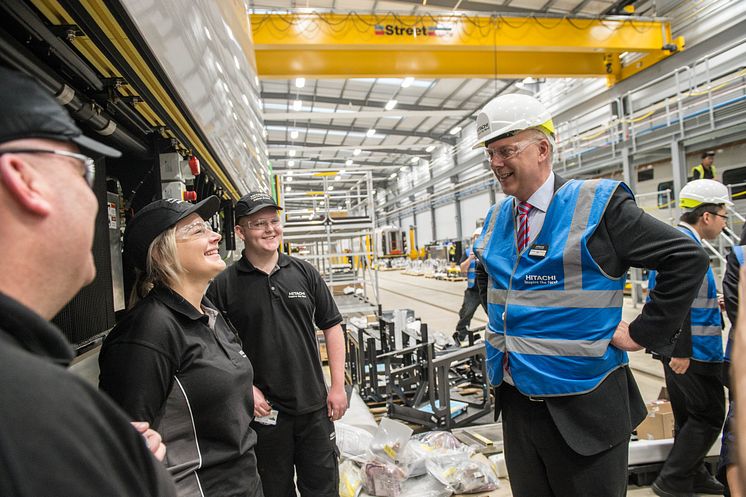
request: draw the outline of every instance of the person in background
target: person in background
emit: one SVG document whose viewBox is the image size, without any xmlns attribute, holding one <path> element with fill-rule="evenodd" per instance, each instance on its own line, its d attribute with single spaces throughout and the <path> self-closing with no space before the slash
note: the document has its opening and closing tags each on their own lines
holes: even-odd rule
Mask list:
<svg viewBox="0 0 746 497">
<path fill-rule="evenodd" d="M 714 163 L 715 151 L 710 150 L 702 153 L 701 159 L 701 163 L 691 169 L 691 173 L 692 179 L 716 179 L 716 169 Z"/>
<path fill-rule="evenodd" d="M 241 259 L 217 276 L 208 290 L 208 296 L 236 328 L 255 369 L 254 391 L 256 420 L 253 425 L 258 435 L 257 452 L 259 471 L 266 497 L 287 497 L 296 494 L 295 481 L 301 497 L 336 497 L 339 491 L 338 456 L 333 422 L 343 416 L 348 406 L 344 385 L 345 347 L 341 315 L 323 278 L 311 264 L 278 252 L 283 231 L 276 202 L 264 192 L 249 192 L 235 206 L 236 234 L 245 244 Z M 332 385 L 327 393 L 320 358 L 315 326 L 324 333 Z"/>
<path fill-rule="evenodd" d="M 476 284 L 476 266 L 481 263 L 476 259 L 473 248 L 474 243 L 481 232 L 481 228 L 477 228 L 472 234 L 471 239 L 471 246 L 464 251 L 464 256 L 460 263 L 461 272 L 467 274 L 467 287 L 465 291 L 462 305 L 459 311 L 459 320 L 456 327 L 456 330 L 452 336 L 456 346 L 460 347 L 462 342 L 468 337 L 468 328 L 475 313 L 481 302 L 479 294 L 479 290 Z"/>
<path fill-rule="evenodd" d="M 123 412 L 87 382 L 65 370 L 75 355 L 60 330 L 48 322 L 97 274 L 92 252 L 97 204 L 94 188 L 94 161 L 80 150 L 100 156 L 119 157 L 121 153 L 83 135 L 65 109 L 32 78 L 0 66 L 0 100 L 3 104 L 0 120 L 0 328 L 0 495 L 19 497 L 59 495 L 85 497 L 175 496 L 174 484 L 162 464 L 152 454 L 162 459 L 166 450 L 159 435 L 141 421 L 132 426 Z"/>
<path fill-rule="evenodd" d="M 130 302 L 130 308 L 122 320 L 105 339 L 100 355 L 100 388 L 114 399 L 131 417 L 148 421 L 162 433 L 169 448 L 165 462 L 174 477 L 179 496 L 224 496 L 263 497 L 254 451 L 257 436 L 250 426 L 253 413 L 253 370 L 237 336 L 203 295 L 210 281 L 226 267 L 217 248 L 221 238 L 206 221 L 217 212 L 221 201 L 213 195 L 196 204 L 170 199 L 158 200 L 142 208 L 127 224 L 124 239 L 124 257 L 136 268 L 137 278 Z"/>
<path fill-rule="evenodd" d="M 477 116 L 478 147 L 483 147 L 493 172 L 507 196 L 490 209 L 474 249 L 485 270 L 476 270 L 480 294 L 488 309 L 486 352 L 488 377 L 495 390 L 496 416 L 502 412 L 505 458 L 514 497 L 564 497 L 573 496 L 618 497 L 626 496 L 628 448 L 631 433 L 647 413 L 629 366 L 626 352 L 648 348 L 669 354 L 709 264 L 705 252 L 688 236 L 644 213 L 635 203 L 634 196 L 625 184 L 610 180 L 566 180 L 553 172 L 554 128 L 550 114 L 539 100 L 527 95 L 505 94 L 492 99 Z M 629 324 L 621 319 L 626 271 L 633 266 L 659 270 L 658 284 L 640 315 Z"/>
<path fill-rule="evenodd" d="M 709 268 L 691 308 L 689 318 L 682 328 L 682 332 L 671 354 L 660 357 L 664 369 L 666 384 L 675 420 L 675 437 L 673 446 L 652 488 L 660 496 L 690 496 L 696 494 L 723 495 L 723 485 L 710 475 L 704 464 L 704 459 L 720 433 L 725 416 L 724 395 L 722 383 L 722 319 L 714 272 Z M 709 179 L 693 180 L 683 187 L 679 195 L 682 212 L 678 228 L 698 244 L 718 237 L 727 223 L 726 206 L 731 205 L 727 188 L 719 182 Z M 650 272 L 648 289 L 654 290 L 656 286 L 656 271 Z"/>
<path fill-rule="evenodd" d="M 739 474 L 735 442 L 736 438 L 735 433 L 735 390 L 731 387 L 730 374 L 739 304 L 739 291 L 740 273 L 746 259 L 745 247 L 746 243 L 746 224 L 742 231 L 739 245 L 734 246 L 731 252 L 726 256 L 726 268 L 722 284 L 725 308 L 731 325 L 724 358 L 723 377 L 723 383 L 729 390 L 729 406 L 723 432 L 720 458 L 718 468 L 718 479 L 724 484 L 726 497 L 743 497 L 744 493 Z"/>
</svg>

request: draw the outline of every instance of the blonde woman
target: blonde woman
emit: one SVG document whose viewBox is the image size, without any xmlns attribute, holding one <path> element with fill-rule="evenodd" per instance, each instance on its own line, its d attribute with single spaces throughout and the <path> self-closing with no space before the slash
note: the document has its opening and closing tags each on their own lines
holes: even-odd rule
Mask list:
<svg viewBox="0 0 746 497">
<path fill-rule="evenodd" d="M 256 435 L 250 426 L 254 409 L 252 365 L 242 350 L 240 340 L 204 295 L 210 280 L 223 270 L 225 265 L 218 252 L 220 237 L 205 220 L 211 218 L 219 208 L 219 200 L 213 196 L 195 204 L 168 199 L 154 202 L 140 210 L 127 226 L 124 242 L 124 256 L 139 272 L 131 301 L 137 301 L 105 340 L 100 357 L 100 388 L 109 394 L 132 418 L 147 421 L 162 435 L 167 448 L 165 463 L 173 475 L 179 496 L 263 496 L 254 453 Z"/>
</svg>

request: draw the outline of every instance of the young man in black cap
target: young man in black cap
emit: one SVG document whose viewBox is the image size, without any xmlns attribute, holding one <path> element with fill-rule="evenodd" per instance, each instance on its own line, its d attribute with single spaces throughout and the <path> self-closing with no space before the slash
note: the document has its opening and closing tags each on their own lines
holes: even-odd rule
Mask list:
<svg viewBox="0 0 746 497">
<path fill-rule="evenodd" d="M 714 164 L 715 151 L 711 150 L 702 153 L 702 159 L 700 164 L 692 168 L 691 175 L 693 179 L 716 179 L 716 170 Z"/>
<path fill-rule="evenodd" d="M 236 206 L 236 234 L 246 244 L 242 258 L 215 278 L 206 295 L 238 330 L 246 353 L 254 366 L 255 421 L 252 425 L 258 436 L 256 451 L 259 472 L 266 497 L 287 497 L 295 494 L 293 479 L 296 472 L 301 497 L 337 497 L 339 477 L 333 420 L 341 418 L 347 408 L 347 399 L 344 387 L 344 339 L 341 327 L 342 318 L 324 281 L 316 269 L 308 263 L 278 252 L 283 231 L 278 213 L 280 208 L 270 196 L 262 192 L 253 192 L 242 197 Z M 331 373 L 331 387 L 327 393 L 320 362 L 314 325 L 324 332 Z"/>
<path fill-rule="evenodd" d="M 98 204 L 92 188 L 94 171 L 93 160 L 79 152 L 78 145 L 99 155 L 118 157 L 121 153 L 82 135 L 66 111 L 32 79 L 5 68 L 0 68 L 0 101 L 4 102 L 0 118 L 0 249 L 0 375 L 3 383 L 0 393 L 0 494 L 18 497 L 50 495 L 101 496 L 175 496 L 171 478 L 149 451 L 146 442 L 161 460 L 165 452 L 158 435 L 143 424 L 136 425 L 137 432 L 118 408 L 91 386 L 65 370 L 74 354 L 60 331 L 48 322 L 79 290 L 94 279 L 96 271 L 91 250 Z"/>
</svg>

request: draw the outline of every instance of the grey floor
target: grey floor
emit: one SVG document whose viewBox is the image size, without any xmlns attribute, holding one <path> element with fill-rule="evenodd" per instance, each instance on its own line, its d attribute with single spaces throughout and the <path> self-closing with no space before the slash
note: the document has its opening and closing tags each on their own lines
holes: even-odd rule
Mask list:
<svg viewBox="0 0 746 497">
<path fill-rule="evenodd" d="M 427 323 L 430 329 L 451 336 L 458 321 L 458 311 L 461 305 L 465 282 L 451 282 L 406 275 L 398 271 L 382 271 L 378 273 L 380 294 L 380 301 L 384 309 L 410 308 Z M 656 399 L 664 381 L 660 363 L 643 352 L 630 353 L 630 364 L 645 401 Z M 647 487 L 630 486 L 627 495 L 637 497 L 656 495 Z M 626 299 L 623 314 L 624 320 L 631 321 L 639 313 L 639 309 L 634 309 L 630 299 Z M 501 488 L 490 495 L 496 497 L 507 497 L 512 495 L 508 481 L 501 479 Z M 486 324 L 486 315 L 480 307 L 472 322 L 472 328 Z"/>
</svg>

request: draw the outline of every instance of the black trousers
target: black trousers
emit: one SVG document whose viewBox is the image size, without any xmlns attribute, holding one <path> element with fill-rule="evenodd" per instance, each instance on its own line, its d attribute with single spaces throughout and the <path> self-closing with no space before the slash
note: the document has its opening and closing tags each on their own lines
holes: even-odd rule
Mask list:
<svg viewBox="0 0 746 497">
<path fill-rule="evenodd" d="M 557 428 L 545 403 L 530 400 L 511 385 L 503 384 L 500 392 L 502 407 L 504 450 L 511 488 L 514 497 L 625 497 L 627 489 L 628 441 L 616 445 L 600 453 L 590 456 L 582 456 L 570 448 Z"/>
<path fill-rule="evenodd" d="M 665 378 L 675 422 L 675 437 L 672 449 L 660 473 L 660 477 L 670 489 L 685 492 L 692 492 L 696 480 L 707 476 L 703 463 L 704 458 L 720 433 L 725 416 L 724 391 L 720 376 L 702 374 L 692 371 L 692 367 L 683 375 L 675 374 L 668 364 L 668 360 L 664 358 L 663 363 Z"/>
<path fill-rule="evenodd" d="M 275 426 L 269 426 L 254 422 L 252 426 L 258 437 L 256 448 L 257 465 L 265 497 L 296 497 L 294 477 L 297 472 L 298 491 L 302 497 L 339 497 L 339 487 L 338 456 L 333 422 L 327 417 L 327 407 L 311 413 L 295 416 L 280 412 Z"/>
<path fill-rule="evenodd" d="M 467 336 L 467 330 L 474 315 L 481 302 L 478 287 L 475 285 L 474 287 L 465 289 L 463 302 L 459 314 L 459 320 L 456 327 L 456 331 L 460 340 L 464 340 Z"/>
</svg>

